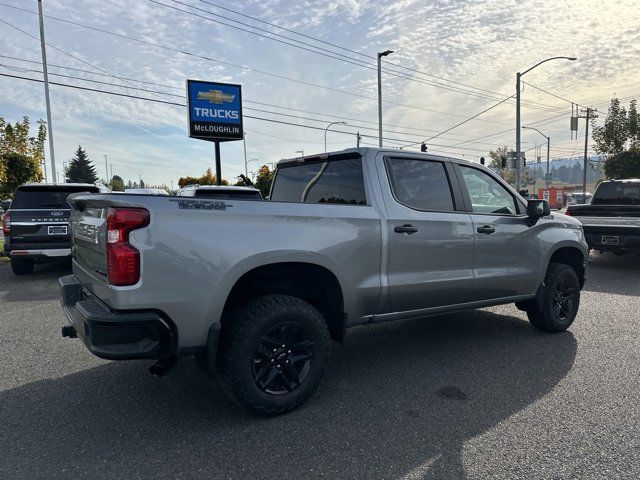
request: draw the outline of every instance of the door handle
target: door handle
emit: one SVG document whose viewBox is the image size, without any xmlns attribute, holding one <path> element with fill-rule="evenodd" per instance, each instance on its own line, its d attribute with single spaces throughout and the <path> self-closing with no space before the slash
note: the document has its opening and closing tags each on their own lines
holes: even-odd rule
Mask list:
<svg viewBox="0 0 640 480">
<path fill-rule="evenodd" d="M 394 228 L 394 232 L 398 233 L 402 233 L 411 234 L 418 232 L 418 228 L 409 224 L 404 224 L 406 225 L 399 226 L 395 226 Z"/>
<path fill-rule="evenodd" d="M 490 225 L 485 225 L 481 227 L 476 228 L 478 233 L 487 234 L 491 234 L 495 232 L 495 228 Z"/>
</svg>

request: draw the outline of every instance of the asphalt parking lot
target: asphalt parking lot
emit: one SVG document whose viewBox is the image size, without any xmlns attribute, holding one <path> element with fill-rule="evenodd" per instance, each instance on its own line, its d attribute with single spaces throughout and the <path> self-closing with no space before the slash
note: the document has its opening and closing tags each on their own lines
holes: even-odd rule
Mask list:
<svg viewBox="0 0 640 480">
<path fill-rule="evenodd" d="M 64 321 L 57 299 L 57 277 L 69 271 L 65 263 L 37 267 L 33 277 L 14 277 L 5 258 L 0 263 L 0 479 L 104 478 L 117 479 L 315 478 L 348 479 L 496 478 L 569 479 L 640 478 L 640 259 L 594 254 L 590 260 L 589 277 L 578 318 L 568 333 L 546 335 L 531 328 L 522 313 L 510 306 L 353 329 L 343 345 L 335 345 L 328 373 L 316 395 L 299 410 L 281 417 L 266 419 L 253 416 L 228 402 L 215 382 L 201 374 L 190 359 L 182 362 L 165 378 L 154 378 L 146 372 L 149 362 L 106 362 L 90 355 L 79 341 L 61 338 L 60 327 Z"/>
</svg>

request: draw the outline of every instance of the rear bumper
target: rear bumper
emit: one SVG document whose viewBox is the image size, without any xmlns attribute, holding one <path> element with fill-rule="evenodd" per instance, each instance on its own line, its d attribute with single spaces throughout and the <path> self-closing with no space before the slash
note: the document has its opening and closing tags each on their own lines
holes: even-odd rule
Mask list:
<svg viewBox="0 0 640 480">
<path fill-rule="evenodd" d="M 12 249 L 8 252 L 11 257 L 32 258 L 41 258 L 45 257 L 49 258 L 58 257 L 67 257 L 71 255 L 71 248 L 56 248 L 54 249 Z"/>
<path fill-rule="evenodd" d="M 96 356 L 110 360 L 155 359 L 177 356 L 177 337 L 170 325 L 161 315 L 155 312 L 114 312 L 87 291 L 73 274 L 59 278 L 59 288 L 62 307 L 71 325 L 63 327 L 63 336 L 80 337 L 87 348 Z"/>
<path fill-rule="evenodd" d="M 618 227 L 614 228 L 598 226 L 594 227 L 590 226 L 583 226 L 586 240 L 590 248 L 603 251 L 608 251 L 627 252 L 640 250 L 640 228 L 634 227 Z"/>
</svg>

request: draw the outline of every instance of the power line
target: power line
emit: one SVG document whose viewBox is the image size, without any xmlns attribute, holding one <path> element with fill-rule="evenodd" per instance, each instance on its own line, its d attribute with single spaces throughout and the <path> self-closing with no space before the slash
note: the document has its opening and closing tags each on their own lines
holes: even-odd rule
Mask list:
<svg viewBox="0 0 640 480">
<path fill-rule="evenodd" d="M 185 103 L 176 102 L 160 99 L 151 98 L 117 92 L 110 91 L 56 82 L 49 82 L 50 84 L 74 89 L 106 94 L 111 95 L 128 98 L 159 103 L 174 106 L 186 107 Z M 308 125 L 250 115 L 243 115 L 243 117 L 256 120 L 317 130 L 321 131 L 325 131 L 325 127 L 319 127 Z M 42 83 L 44 80 L 10 74 L 0 73 L 0 76 L 5 77 Z M 393 138 L 389 137 L 383 137 L 384 140 L 394 144 L 403 145 L 406 139 Z M 354 133 L 341 130 L 332 129 L 331 132 L 349 135 L 354 135 Z M 373 135 L 361 134 L 362 137 L 368 138 L 377 139 L 378 135 Z M 483 152 L 483 149 L 462 148 L 467 150 Z M 434 146 L 451 147 L 447 145 L 438 145 L 434 144 Z"/>
<path fill-rule="evenodd" d="M 50 75 L 65 78 L 89 82 L 121 88 L 125 88 L 144 92 L 157 93 L 168 96 L 184 99 L 185 95 L 180 95 L 137 87 L 131 87 L 114 83 L 83 78 L 71 75 L 67 75 L 55 73 L 50 73 Z M 313 118 L 289 114 L 256 108 L 249 107 L 245 107 L 245 110 L 249 110 L 264 113 L 317 122 L 326 123 L 326 119 Z M 11 70 L 29 73 L 42 73 L 42 71 L 18 67 L 4 64 L 0 64 L 0 66 Z M 372 131 L 378 131 L 377 128 L 353 124 L 348 125 L 352 127 Z M 416 133 L 387 130 L 383 131 L 394 134 L 412 136 Z M 247 103 L 261 103 L 244 100 Z M 273 106 L 277 108 L 287 108 L 277 106 Z"/>
<path fill-rule="evenodd" d="M 412 143 L 413 144 L 408 144 L 405 146 L 414 146 L 419 144 L 428 142 L 433 139 L 458 127 L 474 119 L 492 109 L 495 108 L 504 103 L 508 100 L 514 96 L 509 96 L 476 114 L 453 126 L 441 132 L 426 139 L 422 142 Z"/>
<path fill-rule="evenodd" d="M 369 121 L 360 118 L 348 117 L 327 113 L 313 112 L 306 110 L 299 109 L 247 99 L 243 99 L 243 103 L 251 103 L 255 104 L 315 115 L 324 116 L 335 119 L 355 121 L 374 125 L 378 122 Z M 123 78 L 137 83 L 141 83 L 166 88 L 177 90 L 184 91 L 184 86 L 179 87 L 127 77 L 119 76 L 119 78 Z M 66 70 L 76 71 L 93 75 L 100 76 L 113 77 L 113 75 L 97 73 L 83 69 L 49 63 L 49 67 L 54 67 Z M 401 128 L 418 132 L 424 132 L 428 133 L 437 132 L 437 130 L 429 129 L 417 128 L 404 125 L 390 124 L 385 122 L 385 126 L 392 127 Z M 4 58 L 34 64 L 41 65 L 41 61 L 36 61 L 10 56 L 0 54 L 0 58 Z M 72 78 L 99 83 L 101 82 L 91 79 L 86 79 L 81 77 L 69 76 Z M 41 71 L 33 70 L 28 70 L 35 73 L 42 73 Z M 161 92 L 167 95 L 174 95 L 167 92 Z M 60 76 L 65 76 L 61 74 L 54 74 Z M 456 134 L 463 137 L 466 135 Z M 7 64 L 5 68 L 10 68 Z M 447 140 L 456 140 L 450 138 Z M 134 88 L 132 87 L 123 87 L 126 88 Z"/>
<path fill-rule="evenodd" d="M 258 33 L 233 25 L 228 24 L 197 13 L 181 9 L 177 7 L 163 3 L 157 0 L 146 0 L 152 3 L 216 23 L 220 24 L 281 43 L 285 44 L 334 59 L 342 61 L 364 68 L 371 70 L 377 70 L 376 66 L 364 62 L 364 61 L 357 59 L 297 40 L 257 27 L 215 13 L 208 10 L 199 8 L 179 0 L 170 0 L 175 3 L 231 21 L 252 28 L 262 31 L 267 32 L 270 36 L 266 37 Z M 410 76 L 402 72 L 384 67 L 383 71 L 389 75 L 408 80 L 457 92 L 482 98 L 493 99 L 503 97 L 499 93 L 483 90 L 490 94 L 474 92 L 433 82 L 433 81 Z M 298 42 L 303 44 L 323 51 L 332 53 L 334 55 L 328 55 L 324 53 L 274 38 L 272 36 L 279 37 Z M 539 105 L 534 102 L 528 102 L 530 107 L 534 108 L 549 109 L 557 109 L 557 107 Z M 458 82 L 447 80 L 452 83 L 456 83 L 460 85 L 464 85 Z M 476 88 L 471 86 L 465 85 L 465 87 Z M 338 54 L 340 58 L 333 56 Z"/>
<path fill-rule="evenodd" d="M 573 105 L 577 105 L 581 107 L 583 106 L 581 105 L 576 102 L 572 101 L 553 93 L 541 88 L 537 86 L 521 80 L 521 83 L 525 84 L 535 89 L 554 97 L 564 101 Z"/>
<path fill-rule="evenodd" d="M 375 60 L 374 56 L 362 53 L 352 49 L 336 44 L 278 25 L 224 6 L 207 0 L 199 0 L 201 2 L 252 20 L 276 28 L 281 29 L 299 36 L 346 51 L 354 54 L 359 55 L 371 60 Z M 387 60 L 385 63 L 410 71 L 451 83 L 453 84 L 475 89 L 484 92 L 501 97 L 505 95 L 501 93 L 492 91 L 471 85 L 449 79 L 433 74 L 425 72 Z"/>
<path fill-rule="evenodd" d="M 76 60 L 113 77 L 135 86 L 126 80 L 117 76 L 112 74 L 106 70 L 82 59 L 58 47 L 47 42 L 46 45 L 58 51 L 75 59 Z M 28 36 L 37 41 L 41 41 L 39 38 L 20 28 L 0 18 L 0 22 Z"/>
<path fill-rule="evenodd" d="M 189 55 L 242 69 L 250 70 L 258 73 L 292 81 L 311 86 L 327 89 L 331 91 L 358 96 L 364 98 L 375 100 L 375 98 L 349 92 L 311 83 L 256 69 L 249 67 L 207 57 L 197 54 L 177 49 L 138 38 L 96 27 L 49 15 L 45 15 L 46 18 L 111 35 L 116 36 L 182 54 Z M 461 93 L 478 96 L 482 98 L 494 98 L 483 94 L 479 94 L 472 92 L 465 91 L 440 84 L 436 84 L 431 81 L 409 77 L 406 74 L 385 68 L 385 72 L 393 76 L 426 84 L 432 86 L 438 86 Z M 254 34 L 259 35 L 255 32 L 249 31 L 236 26 L 227 24 L 211 18 L 154 0 L 147 0 L 153 3 L 191 15 L 238 29 Z M 447 115 L 458 116 L 462 116 L 446 112 L 442 112 L 399 103 L 391 101 L 385 103 Z M 544 110 L 557 109 L 557 107 L 531 102 L 527 102 L 527 106 Z M 26 13 L 37 14 L 29 10 L 1 2 L 0 4 Z M 358 63 L 354 65 L 376 71 L 376 67 L 369 65 L 362 65 L 362 61 L 356 60 Z M 292 44 L 269 37 L 263 37 L 282 43 Z M 338 60 L 351 63 L 348 58 L 338 58 Z M 312 51 L 306 48 L 293 45 L 291 45 L 305 50 Z M 171 0 L 181 4 L 185 4 L 176 0 Z M 321 52 L 311 51 L 314 53 L 322 54 Z M 258 28 L 250 25 L 246 25 L 252 28 Z M 490 123 L 500 123 L 498 122 L 486 121 Z M 204 10 L 213 15 L 217 14 Z M 238 23 L 242 23 L 235 20 L 230 20 Z M 189 5 L 192 8 L 198 8 L 193 6 Z M 279 35 L 271 32 L 272 35 Z"/>
</svg>

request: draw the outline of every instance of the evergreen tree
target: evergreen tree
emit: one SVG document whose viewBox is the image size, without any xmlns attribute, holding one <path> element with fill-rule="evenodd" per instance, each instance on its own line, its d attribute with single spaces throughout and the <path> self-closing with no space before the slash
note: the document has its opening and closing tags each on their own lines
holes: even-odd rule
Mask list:
<svg viewBox="0 0 640 480">
<path fill-rule="evenodd" d="M 114 175 L 110 183 L 110 187 L 112 191 L 124 191 L 125 187 L 124 181 L 123 180 L 120 176 L 116 175 Z"/>
<path fill-rule="evenodd" d="M 80 145 L 75 153 L 75 157 L 71 159 L 69 165 L 66 170 L 65 173 L 67 181 L 71 183 L 87 183 L 94 184 L 98 181 L 98 177 L 96 173 L 95 169 L 86 152 Z"/>
<path fill-rule="evenodd" d="M 141 178 L 140 181 L 140 187 L 141 189 L 146 188 L 146 186 L 143 180 Z"/>
</svg>

